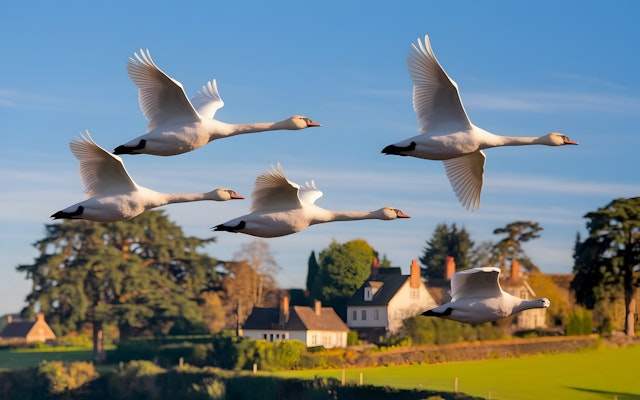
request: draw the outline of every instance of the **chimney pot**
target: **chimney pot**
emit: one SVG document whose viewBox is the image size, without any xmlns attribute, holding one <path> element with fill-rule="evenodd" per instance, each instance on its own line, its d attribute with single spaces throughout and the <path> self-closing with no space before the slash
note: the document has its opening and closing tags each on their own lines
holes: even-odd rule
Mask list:
<svg viewBox="0 0 640 400">
<path fill-rule="evenodd" d="M 411 264 L 410 271 L 410 287 L 413 288 L 418 288 L 420 285 L 420 279 L 421 273 L 419 264 L 418 264 L 416 259 L 413 259 Z"/>
<path fill-rule="evenodd" d="M 446 256 L 445 273 L 445 279 L 450 281 L 453 275 L 456 271 L 456 266 L 454 257 L 450 256 Z"/>
<path fill-rule="evenodd" d="M 283 296 L 280 303 L 280 312 L 279 325 L 283 325 L 288 321 L 289 317 L 289 297 L 287 296 Z"/>
<path fill-rule="evenodd" d="M 321 315 L 322 304 L 320 300 L 315 300 L 314 303 L 314 310 L 316 315 L 319 316 Z"/>
</svg>

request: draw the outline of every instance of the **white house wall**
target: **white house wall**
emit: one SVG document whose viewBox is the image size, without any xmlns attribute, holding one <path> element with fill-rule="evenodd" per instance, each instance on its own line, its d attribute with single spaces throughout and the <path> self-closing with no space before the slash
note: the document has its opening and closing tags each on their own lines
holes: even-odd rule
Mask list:
<svg viewBox="0 0 640 400">
<path fill-rule="evenodd" d="M 387 328 L 388 324 L 388 315 L 386 306 L 349 306 L 347 309 L 347 325 L 351 328 L 379 328 L 377 327 Z M 354 311 L 356 313 L 356 317 L 354 320 Z M 364 312 L 365 319 L 363 319 L 363 314 Z"/>
<path fill-rule="evenodd" d="M 411 288 L 408 280 L 390 301 L 388 306 L 389 318 L 389 332 L 397 332 L 402 326 L 403 320 L 420 314 L 429 309 L 436 307 L 437 305 L 423 284 L 416 288 Z"/>
<path fill-rule="evenodd" d="M 298 340 L 304 343 L 307 347 L 324 346 L 325 348 L 346 347 L 347 341 L 347 332 L 337 331 L 298 331 L 270 330 L 250 330 L 244 329 L 242 336 L 248 338 L 259 340 L 266 340 L 270 342 L 274 342 L 280 340 Z"/>
</svg>

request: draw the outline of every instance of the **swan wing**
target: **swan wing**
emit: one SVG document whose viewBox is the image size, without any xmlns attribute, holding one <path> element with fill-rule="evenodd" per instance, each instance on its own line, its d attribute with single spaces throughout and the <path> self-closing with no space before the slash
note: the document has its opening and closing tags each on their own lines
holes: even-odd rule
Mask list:
<svg viewBox="0 0 640 400">
<path fill-rule="evenodd" d="M 412 49 L 409 53 L 408 62 L 409 75 L 413 83 L 413 106 L 418 118 L 420 133 L 440 132 L 445 131 L 449 132 L 466 131 L 471 129 L 472 125 L 463 106 L 456 83 L 448 76 L 439 63 L 431 47 L 429 37 L 425 35 L 424 44 L 419 38 L 417 44 L 412 44 Z"/>
<path fill-rule="evenodd" d="M 468 209 L 474 210 L 479 209 L 480 203 L 480 198 L 483 182 L 484 168 L 486 157 L 483 151 L 479 150 L 454 159 L 443 160 L 447 176 L 454 191 L 460 203 Z"/>
<path fill-rule="evenodd" d="M 299 185 L 288 180 L 285 176 L 281 166 L 278 162 L 277 167 L 271 166 L 271 170 L 259 175 L 256 179 L 254 189 L 252 193 L 252 204 L 250 212 L 273 210 L 283 210 L 296 209 L 302 207 L 298 194 L 300 187 Z"/>
<path fill-rule="evenodd" d="M 451 281 L 451 294 L 452 302 L 467 298 L 492 298 L 501 296 L 502 292 L 498 280 L 500 272 L 500 268 L 488 267 L 476 268 L 457 272 L 453 275 Z"/>
<path fill-rule="evenodd" d="M 79 160 L 79 172 L 81 180 L 84 186 L 87 197 L 92 197 L 99 194 L 118 193 L 126 192 L 136 190 L 137 186 L 128 173 L 120 157 L 107 151 L 94 142 L 87 130 L 86 134 L 74 139 L 70 142 L 70 148 L 75 157 Z"/>
<path fill-rule="evenodd" d="M 198 114 L 204 117 L 213 118 L 217 110 L 223 107 L 224 103 L 221 98 L 218 91 L 216 80 L 214 79 L 205 84 L 200 91 L 198 91 L 191 101 Z"/>
<path fill-rule="evenodd" d="M 196 121 L 200 118 L 187 96 L 181 83 L 170 77 L 157 67 L 153 61 L 148 50 L 140 50 L 140 54 L 134 53 L 135 58 L 129 58 L 127 69 L 130 78 L 138 88 L 139 103 L 143 114 L 149 121 L 147 129 L 148 132 L 172 119 L 178 119 L 188 121 Z"/>
<path fill-rule="evenodd" d="M 305 182 L 305 185 L 301 186 L 298 191 L 298 197 L 301 203 L 306 204 L 314 204 L 317 199 L 322 197 L 323 193 L 315 187 L 315 183 L 313 180 L 310 182 Z"/>
</svg>

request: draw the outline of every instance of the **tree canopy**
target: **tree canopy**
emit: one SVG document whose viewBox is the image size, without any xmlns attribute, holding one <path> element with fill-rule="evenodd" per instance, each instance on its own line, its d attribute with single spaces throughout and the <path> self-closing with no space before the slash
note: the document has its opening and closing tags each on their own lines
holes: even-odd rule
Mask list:
<svg viewBox="0 0 640 400">
<path fill-rule="evenodd" d="M 370 275 L 372 262 L 377 253 L 367 242 L 361 239 L 356 239 L 339 245 L 335 240 L 325 249 L 320 252 L 318 263 L 319 269 L 310 292 L 310 298 L 321 300 L 327 306 L 332 306 L 341 317 L 346 321 L 346 302 L 364 282 Z"/>
<path fill-rule="evenodd" d="M 431 278 L 442 279 L 445 275 L 446 256 L 452 256 L 456 264 L 456 270 L 468 269 L 471 265 L 470 254 L 474 244 L 465 228 L 459 230 L 454 222 L 450 227 L 443 223 L 436 226 L 434 231 L 430 240 L 427 241 L 427 245 L 423 250 L 423 254 L 419 260 L 424 267 L 423 275 Z"/>
<path fill-rule="evenodd" d="M 640 197 L 626 199 L 622 198 L 614 200 L 598 210 L 587 213 L 584 217 L 588 219 L 586 225 L 589 235 L 583 242 L 578 235 L 574 252 L 574 270 L 576 274 L 571 286 L 575 290 L 577 301 L 589 308 L 593 308 L 597 302 L 604 300 L 608 294 L 618 292 L 623 293 L 625 302 L 625 328 L 627 335 L 634 336 L 635 312 L 635 295 L 636 289 L 640 284 Z"/>
<path fill-rule="evenodd" d="M 32 292 L 26 297 L 27 305 L 23 313 L 32 314 L 37 306 L 44 313 L 54 329 L 60 334 L 79 329 L 83 323 L 93 323 L 95 336 L 103 323 L 118 325 L 121 337 L 165 331 L 177 320 L 203 321 L 198 305 L 203 292 L 215 286 L 217 260 L 198 252 L 198 248 L 215 240 L 185 236 L 180 228 L 168 220 L 161 210 L 147 212 L 129 221 L 110 223 L 98 223 L 81 220 L 70 220 L 46 225 L 46 236 L 34 244 L 41 254 L 31 264 L 18 266 L 17 270 L 27 274 L 27 278 L 32 280 Z"/>
</svg>

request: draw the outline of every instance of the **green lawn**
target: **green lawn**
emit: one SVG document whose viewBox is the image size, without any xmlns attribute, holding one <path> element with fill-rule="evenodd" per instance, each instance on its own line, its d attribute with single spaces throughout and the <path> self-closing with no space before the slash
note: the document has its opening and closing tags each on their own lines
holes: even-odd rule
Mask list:
<svg viewBox="0 0 640 400">
<path fill-rule="evenodd" d="M 44 349 L 28 349 L 23 350 L 4 350 L 0 351 L 0 370 L 5 369 L 19 369 L 37 366 L 42 360 L 55 361 L 88 361 L 92 359 L 92 350 L 82 349 L 77 349 L 63 350 L 57 349 L 56 351 Z"/>
<path fill-rule="evenodd" d="M 359 382 L 360 373 L 363 373 L 363 384 L 368 384 L 401 388 L 421 388 L 442 391 L 453 391 L 455 379 L 458 379 L 458 390 L 471 395 L 493 399 L 527 399 L 536 400 L 543 399 L 600 400 L 604 399 L 633 400 L 640 400 L 640 345 L 623 348 L 605 348 L 565 354 L 535 356 L 510 359 L 496 359 L 470 362 L 354 369 L 345 370 L 347 381 Z M 342 370 L 307 370 L 297 371 L 274 372 L 275 376 L 286 377 L 311 378 L 315 376 L 323 376 L 341 378 Z"/>
</svg>

